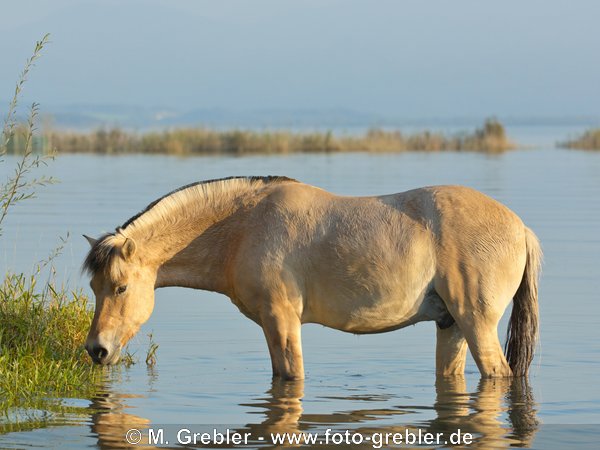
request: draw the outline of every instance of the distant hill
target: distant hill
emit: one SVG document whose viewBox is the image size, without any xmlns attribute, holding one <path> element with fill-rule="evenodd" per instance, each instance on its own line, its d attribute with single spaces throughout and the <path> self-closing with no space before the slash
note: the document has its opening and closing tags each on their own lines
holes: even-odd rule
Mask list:
<svg viewBox="0 0 600 450">
<path fill-rule="evenodd" d="M 268 109 L 247 111 L 216 108 L 195 109 L 188 111 L 179 111 L 174 109 L 157 107 L 153 108 L 118 106 L 77 105 L 64 108 L 57 108 L 45 113 L 53 127 L 83 129 L 118 126 L 123 128 L 146 129 L 180 126 L 203 126 L 211 128 L 304 128 L 309 127 L 330 128 L 366 126 L 381 126 L 391 124 L 390 120 L 376 115 L 343 109 L 311 110 L 286 110 Z"/>
<path fill-rule="evenodd" d="M 42 105 L 42 126 L 48 126 L 59 129 L 84 130 L 116 127 L 133 130 L 142 130 L 197 126 L 220 129 L 236 128 L 249 129 L 277 128 L 282 129 L 345 129 L 377 127 L 392 128 L 458 127 L 471 128 L 480 124 L 484 118 L 480 117 L 440 117 L 418 118 L 395 117 L 341 108 L 319 109 L 277 109 L 235 110 L 220 108 L 202 108 L 185 111 L 167 107 L 139 107 L 124 105 L 72 105 L 55 107 Z M 597 126 L 600 120 L 596 117 L 541 117 L 500 117 L 501 121 L 507 126 L 564 125 Z"/>
</svg>

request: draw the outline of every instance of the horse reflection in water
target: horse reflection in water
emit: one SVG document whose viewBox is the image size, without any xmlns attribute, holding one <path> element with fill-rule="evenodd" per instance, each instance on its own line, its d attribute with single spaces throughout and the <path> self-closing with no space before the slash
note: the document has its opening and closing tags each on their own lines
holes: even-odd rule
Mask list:
<svg viewBox="0 0 600 450">
<path fill-rule="evenodd" d="M 528 447 L 532 445 L 539 423 L 536 417 L 535 401 L 529 386 L 524 379 L 482 379 L 474 392 L 468 392 L 464 377 L 437 378 L 436 385 L 436 400 L 433 406 L 401 405 L 390 408 L 370 408 L 347 410 L 325 414 L 313 414 L 303 409 L 304 382 L 275 380 L 265 396 L 242 406 L 251 408 L 250 413 L 264 414 L 264 420 L 242 426 L 235 432 L 252 434 L 251 446 L 263 448 L 282 448 L 269 443 L 271 433 L 309 433 L 323 435 L 328 428 L 342 433 L 346 430 L 366 436 L 399 433 L 403 435 L 407 430 L 414 432 L 444 433 L 444 438 L 460 429 L 463 434 L 467 432 L 473 434 L 473 442 L 463 447 L 486 449 L 493 448 Z M 130 428 L 147 429 L 152 426 L 147 419 L 125 412 L 128 395 L 108 394 L 95 400 L 94 405 L 99 411 L 92 416 L 92 430 L 98 437 L 98 447 L 107 449 L 120 448 L 139 448 L 139 445 L 128 445 L 123 437 Z M 374 396 L 362 395 L 335 398 L 344 401 L 373 403 L 390 398 L 379 394 Z M 434 410 L 436 417 L 430 420 L 415 421 L 415 412 L 420 410 Z M 377 426 L 382 419 L 388 422 L 394 419 L 406 425 Z M 373 449 L 373 442 L 366 440 L 363 444 L 351 446 L 358 449 Z M 321 449 L 334 449 L 339 450 L 340 446 L 330 443 L 317 445 Z M 141 444 L 147 444 L 147 433 L 143 433 L 144 439 Z M 221 444 L 219 448 L 236 448 Z M 390 448 L 384 441 L 381 448 Z M 257 437 L 264 437 L 264 441 L 258 441 Z M 463 448 L 459 445 L 453 448 Z"/>
<path fill-rule="evenodd" d="M 476 441 L 468 448 L 489 448 L 530 447 L 539 424 L 536 416 L 535 403 L 531 389 L 524 379 L 481 379 L 476 392 L 468 394 L 464 377 L 456 377 L 447 379 L 438 379 L 436 383 L 437 398 L 434 407 L 438 417 L 427 424 L 427 428 L 434 432 L 444 432 L 446 436 L 460 429 L 463 432 L 468 432 L 476 436 Z"/>
<path fill-rule="evenodd" d="M 138 444 L 129 444 L 125 438 L 127 432 L 132 428 L 139 429 L 147 429 L 150 425 L 150 420 L 136 415 L 125 412 L 128 408 L 127 403 L 128 398 L 142 397 L 138 395 L 119 394 L 107 392 L 97 396 L 92 401 L 91 408 L 95 411 L 91 417 L 92 422 L 91 431 L 98 436 L 98 446 L 103 449 L 118 449 L 139 448 L 140 445 L 148 443 L 143 441 Z"/>
</svg>

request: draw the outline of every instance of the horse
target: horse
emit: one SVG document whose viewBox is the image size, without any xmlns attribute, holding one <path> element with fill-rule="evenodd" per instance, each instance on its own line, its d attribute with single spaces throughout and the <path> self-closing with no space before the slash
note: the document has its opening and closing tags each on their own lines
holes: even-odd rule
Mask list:
<svg viewBox="0 0 600 450">
<path fill-rule="evenodd" d="M 151 316 L 156 288 L 176 286 L 213 291 L 228 296 L 243 314 L 263 328 L 275 378 L 291 380 L 304 378 L 300 325 L 311 322 L 354 334 L 384 333 L 424 321 L 436 322 L 436 375 L 443 377 L 464 374 L 467 347 L 472 355 L 483 378 L 527 376 L 538 338 L 538 283 L 542 254 L 538 238 L 509 208 L 480 192 L 464 186 L 430 186 L 390 195 L 360 197 L 340 196 L 284 176 L 260 177 L 233 177 L 204 181 L 184 186 L 158 199 L 113 232 L 96 239 L 86 237 L 91 245 L 82 269 L 88 272 L 97 304 L 85 346 L 94 362 L 106 365 L 118 362 L 123 346 Z M 498 337 L 498 324 L 511 299 L 513 303 L 504 353 Z"/>
</svg>

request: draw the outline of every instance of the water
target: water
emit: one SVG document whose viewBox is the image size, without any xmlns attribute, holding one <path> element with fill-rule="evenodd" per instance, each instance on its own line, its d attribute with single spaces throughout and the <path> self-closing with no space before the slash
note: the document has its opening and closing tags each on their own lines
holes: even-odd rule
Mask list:
<svg viewBox="0 0 600 450">
<path fill-rule="evenodd" d="M 272 384 L 270 362 L 261 329 L 238 312 L 225 296 L 171 287 L 157 291 L 155 313 L 131 344 L 131 349 L 143 356 L 150 331 L 159 345 L 157 366 L 149 370 L 143 363 L 111 372 L 103 393 L 94 399 L 65 399 L 69 412 L 46 412 L 47 427 L 0 434 L 0 447 L 123 448 L 125 432 L 131 428 L 164 428 L 165 439 L 174 444 L 177 431 L 185 424 L 193 432 L 231 429 L 251 433 L 255 440 L 248 447 L 269 446 L 256 438 L 277 431 L 325 432 L 326 428 L 362 433 L 402 433 L 409 430 L 473 432 L 477 442 L 467 448 L 505 448 L 511 446 L 539 448 L 596 448 L 600 439 L 600 391 L 597 382 L 600 365 L 600 330 L 598 326 L 600 281 L 600 154 L 547 148 L 524 150 L 494 156 L 470 153 L 374 155 L 302 155 L 271 157 L 181 159 L 176 157 L 152 156 L 109 157 L 80 155 L 59 157 L 47 170 L 62 182 L 41 191 L 38 199 L 18 206 L 6 223 L 0 254 L 0 266 L 29 271 L 33 262 L 45 258 L 57 242 L 57 236 L 72 233 L 64 253 L 56 262 L 58 279 L 90 289 L 78 270 L 88 246 L 80 234 L 98 235 L 113 228 L 169 190 L 192 181 L 241 174 L 256 175 L 277 174 L 290 176 L 340 194 L 359 195 L 390 193 L 430 184 L 464 184 L 477 188 L 508 205 L 538 234 L 546 255 L 540 290 L 541 320 L 541 345 L 532 367 L 529 385 L 504 381 L 480 382 L 477 368 L 469 357 L 465 380 L 437 383 L 434 374 L 435 329 L 432 322 L 385 334 L 358 337 L 310 324 L 303 327 L 306 380 L 302 383 Z M 365 442 L 355 448 L 373 448 L 373 442 Z M 330 444 L 321 448 L 344 448 Z"/>
</svg>

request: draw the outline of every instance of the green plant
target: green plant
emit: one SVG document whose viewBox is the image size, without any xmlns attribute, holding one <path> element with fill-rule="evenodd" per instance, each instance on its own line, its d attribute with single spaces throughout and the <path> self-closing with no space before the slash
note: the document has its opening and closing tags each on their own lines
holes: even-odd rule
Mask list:
<svg viewBox="0 0 600 450">
<path fill-rule="evenodd" d="M 31 406 L 48 403 L 50 398 L 91 395 L 96 389 L 103 376 L 103 372 L 93 367 L 83 347 L 83 343 L 93 315 L 87 306 L 87 298 L 80 292 L 70 292 L 64 286 L 58 287 L 50 282 L 38 289 L 36 275 L 28 277 L 22 274 L 8 274 L 0 286 L 0 411 L 6 413 L 9 408 L 17 406 Z"/>
<path fill-rule="evenodd" d="M 156 353 L 158 349 L 159 345 L 153 340 L 153 334 L 149 332 L 148 336 L 149 340 L 149 348 L 148 348 L 145 361 L 147 366 L 152 367 L 156 364 Z"/>
<path fill-rule="evenodd" d="M 29 74 L 36 61 L 41 55 L 42 50 L 49 40 L 49 33 L 36 43 L 32 56 L 26 62 L 25 66 L 18 79 L 12 99 L 9 105 L 3 128 L 0 144 L 0 163 L 6 162 L 3 158 L 17 135 L 20 130 L 22 134 L 22 151 L 21 156 L 17 162 L 12 176 L 9 176 L 7 180 L 0 184 L 0 237 L 2 233 L 2 224 L 11 208 L 21 201 L 35 197 L 35 188 L 55 182 L 53 178 L 45 176 L 30 178 L 31 172 L 45 164 L 48 158 L 33 154 L 33 138 L 36 127 L 36 122 L 38 114 L 38 103 L 33 103 L 30 108 L 26 127 L 17 127 L 16 113 L 19 97 Z"/>
<path fill-rule="evenodd" d="M 45 261 L 39 262 L 33 276 L 7 273 L 0 283 L 0 412 L 6 417 L 18 407 L 25 411 L 52 403 L 59 403 L 62 396 L 79 396 L 91 394 L 102 377 L 102 371 L 93 368 L 83 348 L 85 334 L 91 323 L 92 314 L 87 305 L 87 299 L 79 292 L 70 292 L 63 286 L 58 287 L 52 280 L 38 287 L 38 279 L 42 272 L 61 251 L 65 241 L 61 237 L 61 242 Z M 2 236 L 2 225 L 12 207 L 24 200 L 35 197 L 36 188 L 55 181 L 50 176 L 32 177 L 32 172 L 46 163 L 46 159 L 33 154 L 32 146 L 39 106 L 35 102 L 30 109 L 26 126 L 17 125 L 16 114 L 19 97 L 29 74 L 50 37 L 46 34 L 35 46 L 32 56 L 27 61 L 18 79 L 13 96 L 8 108 L 0 143 L 0 163 L 6 164 L 4 156 L 17 137 L 23 146 L 23 151 L 15 166 L 13 174 L 0 184 L 0 240 Z M 19 414 L 12 422 L 18 422 L 23 414 Z M 35 421 L 43 420 L 36 416 Z"/>
<path fill-rule="evenodd" d="M 60 254 L 66 242 L 66 238 L 60 238 L 59 245 L 52 251 L 47 259 L 38 263 L 32 276 L 8 273 L 0 283 L 0 413 L 6 420 L 0 420 L 0 432 L 21 421 L 24 414 L 29 424 L 44 425 L 45 414 L 28 417 L 31 411 L 66 409 L 60 405 L 63 397 L 89 397 L 95 394 L 105 379 L 107 371 L 93 365 L 83 346 L 94 313 L 88 308 L 89 300 L 79 291 L 70 291 L 64 286 L 58 286 L 54 280 L 53 259 Z M 26 126 L 20 126 L 15 119 L 19 96 L 29 73 L 48 41 L 50 35 L 46 35 L 36 45 L 19 78 L 5 119 L 0 150 L 0 159 L 5 155 L 18 135 L 22 144 L 22 151 L 12 175 L 0 187 L 0 239 L 2 238 L 1 225 L 12 207 L 23 200 L 33 198 L 38 187 L 56 181 L 50 177 L 31 177 L 31 172 L 47 162 L 45 158 L 34 155 L 32 145 L 39 105 L 35 103 L 31 106 Z M 150 335 L 151 344 L 145 361 L 149 365 L 154 365 L 157 346 Z M 121 361 L 125 368 L 135 363 L 133 356 L 126 348 Z M 50 267 L 51 278 L 43 284 L 37 283 L 44 269 Z M 116 135 L 112 132 L 107 139 L 114 139 Z M 21 411 L 15 418 L 14 410 Z"/>
</svg>

